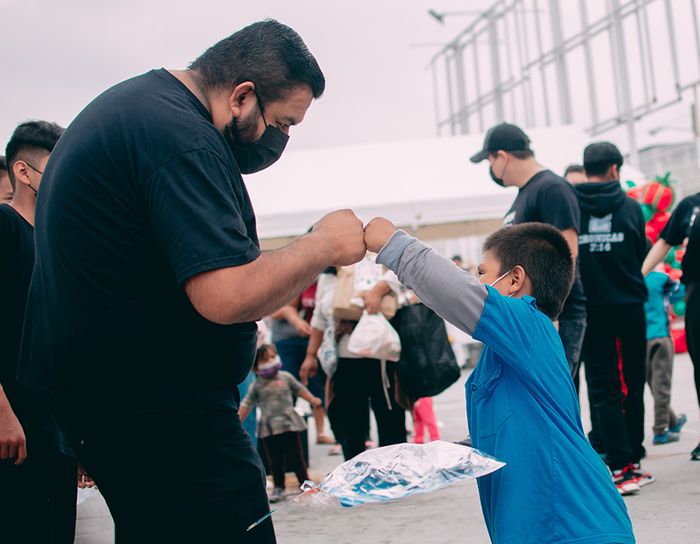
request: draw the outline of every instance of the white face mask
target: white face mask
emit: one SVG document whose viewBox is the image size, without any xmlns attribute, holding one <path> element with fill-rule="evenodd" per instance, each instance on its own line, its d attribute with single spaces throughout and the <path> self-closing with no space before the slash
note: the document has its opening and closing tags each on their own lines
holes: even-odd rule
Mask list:
<svg viewBox="0 0 700 544">
<path fill-rule="evenodd" d="M 514 270 L 512 269 L 498 277 L 494 282 L 493 282 L 489 284 L 492 288 L 493 287 L 504 278 Z M 509 298 L 513 296 L 516 293 L 510 293 Z"/>
</svg>

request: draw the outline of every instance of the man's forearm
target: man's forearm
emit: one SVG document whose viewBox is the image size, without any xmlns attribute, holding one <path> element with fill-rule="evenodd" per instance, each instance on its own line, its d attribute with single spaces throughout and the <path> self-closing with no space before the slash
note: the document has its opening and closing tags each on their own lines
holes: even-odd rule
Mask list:
<svg viewBox="0 0 700 544">
<path fill-rule="evenodd" d="M 279 250 L 264 252 L 255 260 L 244 265 L 214 270 L 197 275 L 188 281 L 185 288 L 190 299 L 198 312 L 211 321 L 221 324 L 229 324 L 257 320 L 275 311 L 302 293 L 327 266 L 329 262 L 329 257 L 320 252 L 314 243 L 313 235 L 306 235 Z"/>
<path fill-rule="evenodd" d="M 647 275 L 652 270 L 662 261 L 665 259 L 672 247 L 666 241 L 661 238 L 659 238 L 647 255 L 642 266 L 642 271 L 643 275 Z"/>
</svg>

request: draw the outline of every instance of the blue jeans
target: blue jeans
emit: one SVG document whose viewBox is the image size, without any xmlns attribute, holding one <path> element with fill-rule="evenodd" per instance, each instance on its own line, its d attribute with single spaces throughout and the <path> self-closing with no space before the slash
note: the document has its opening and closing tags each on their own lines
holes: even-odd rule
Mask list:
<svg viewBox="0 0 700 544">
<path fill-rule="evenodd" d="M 296 379 L 300 379 L 300 368 L 306 356 L 309 338 L 304 338 L 299 337 L 295 338 L 276 341 L 275 345 L 282 362 L 282 368 L 293 375 Z M 308 389 L 312 394 L 325 402 L 325 396 L 324 392 L 326 376 L 320 365 L 318 365 L 317 374 L 309 378 Z"/>
</svg>

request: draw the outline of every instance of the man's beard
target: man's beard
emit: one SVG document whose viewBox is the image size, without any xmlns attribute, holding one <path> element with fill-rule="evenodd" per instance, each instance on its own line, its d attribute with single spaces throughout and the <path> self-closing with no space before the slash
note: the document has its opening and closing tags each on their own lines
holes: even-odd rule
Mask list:
<svg viewBox="0 0 700 544">
<path fill-rule="evenodd" d="M 229 124 L 224 127 L 223 134 L 231 145 L 245 145 L 254 143 L 258 139 L 257 135 L 258 129 L 258 118 L 257 111 L 253 110 L 246 118 L 239 119 L 234 117 Z"/>
</svg>

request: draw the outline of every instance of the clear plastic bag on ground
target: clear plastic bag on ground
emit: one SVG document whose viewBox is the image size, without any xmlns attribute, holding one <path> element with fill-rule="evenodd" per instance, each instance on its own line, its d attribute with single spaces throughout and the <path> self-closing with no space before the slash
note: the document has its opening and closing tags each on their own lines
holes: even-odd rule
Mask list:
<svg viewBox="0 0 700 544">
<path fill-rule="evenodd" d="M 393 501 L 415 494 L 432 492 L 457 482 L 487 475 L 503 467 L 504 463 L 470 447 L 443 441 L 435 441 L 425 444 L 399 444 L 366 451 L 337 467 L 317 486 L 307 481 L 302 488 L 305 492 L 294 500 L 300 505 L 321 508 L 338 505 L 349 507 L 370 503 Z"/>
</svg>

